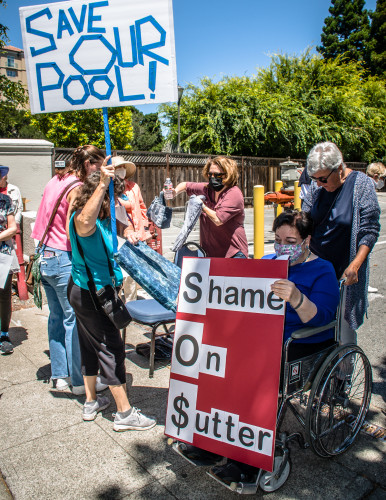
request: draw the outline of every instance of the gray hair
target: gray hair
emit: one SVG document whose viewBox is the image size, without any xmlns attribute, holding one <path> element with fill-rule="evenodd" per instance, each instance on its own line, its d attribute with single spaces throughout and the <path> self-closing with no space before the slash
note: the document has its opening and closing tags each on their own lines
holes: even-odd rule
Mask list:
<svg viewBox="0 0 386 500">
<path fill-rule="evenodd" d="M 311 150 L 307 158 L 307 173 L 310 175 L 314 175 L 317 171 L 324 170 L 337 170 L 341 164 L 344 171 L 345 165 L 343 160 L 343 156 L 341 152 L 338 147 L 334 143 L 330 142 L 322 142 L 315 145 Z"/>
</svg>

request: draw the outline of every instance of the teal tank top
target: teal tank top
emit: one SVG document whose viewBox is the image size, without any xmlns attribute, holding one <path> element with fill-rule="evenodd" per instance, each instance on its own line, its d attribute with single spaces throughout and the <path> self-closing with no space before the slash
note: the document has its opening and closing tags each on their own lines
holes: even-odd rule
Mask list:
<svg viewBox="0 0 386 500">
<path fill-rule="evenodd" d="M 113 285 L 108 266 L 108 257 L 114 270 L 115 280 L 115 286 L 121 286 L 123 278 L 121 270 L 115 262 L 113 258 L 113 251 L 110 219 L 96 220 L 96 230 L 92 235 L 85 237 L 81 237 L 75 233 L 74 218 L 74 213 L 71 218 L 69 228 L 72 251 L 72 278 L 75 284 L 81 288 L 88 289 L 88 278 L 84 261 L 79 252 L 76 240 L 77 239 L 83 251 L 88 266 L 91 272 L 97 291 L 108 284 Z M 103 237 L 109 255 L 107 255 L 102 242 Z"/>
</svg>

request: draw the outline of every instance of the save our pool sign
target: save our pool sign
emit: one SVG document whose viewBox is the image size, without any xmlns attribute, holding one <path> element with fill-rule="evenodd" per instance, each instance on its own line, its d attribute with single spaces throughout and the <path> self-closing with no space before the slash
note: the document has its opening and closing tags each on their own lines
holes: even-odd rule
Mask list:
<svg viewBox="0 0 386 500">
<path fill-rule="evenodd" d="M 239 461 L 271 471 L 273 463 L 285 307 L 285 303 L 271 291 L 271 284 L 278 279 L 287 278 L 288 262 L 277 260 L 201 259 L 189 258 L 184 260 L 182 271 L 174 341 L 165 433 L 174 438 Z"/>
<path fill-rule="evenodd" d="M 50 3 L 20 8 L 20 15 L 26 63 L 31 113 L 54 112 L 149 103 L 159 103 L 177 100 L 177 87 L 172 0 L 74 0 L 55 3 Z"/>
</svg>

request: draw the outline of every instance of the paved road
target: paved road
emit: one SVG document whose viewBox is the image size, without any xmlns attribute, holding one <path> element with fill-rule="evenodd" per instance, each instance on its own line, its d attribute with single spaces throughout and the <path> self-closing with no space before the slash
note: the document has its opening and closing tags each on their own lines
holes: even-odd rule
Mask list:
<svg viewBox="0 0 386 500">
<path fill-rule="evenodd" d="M 224 489 L 206 476 L 205 471 L 192 466 L 173 453 L 167 445 L 163 433 L 169 373 L 169 368 L 159 366 L 153 379 L 148 378 L 146 361 L 134 352 L 134 345 L 145 340 L 146 330 L 138 325 L 131 325 L 127 338 L 127 383 L 132 404 L 157 417 L 159 423 L 152 431 L 141 433 L 136 432 L 116 433 L 112 431 L 112 412 L 116 410 L 113 404 L 92 422 L 84 423 L 81 418 L 82 397 L 75 397 L 69 392 L 56 392 L 49 385 L 50 368 L 46 328 L 49 309 L 45 305 L 42 311 L 32 308 L 13 312 L 11 333 L 16 345 L 14 355 L 0 357 L 0 468 L 7 485 L 0 479 L 0 499 L 30 500 L 35 499 L 53 500 L 178 499 L 235 499 L 239 496 Z M 288 499 L 323 499 L 378 500 L 386 498 L 385 452 L 386 443 L 362 434 L 355 446 L 339 458 L 328 460 L 318 458 L 309 450 L 299 450 L 295 444 L 291 449 L 292 473 L 282 489 L 270 495 L 271 500 Z M 380 239 L 373 253 L 371 268 L 371 285 L 378 288 L 379 292 L 371 296 L 369 318 L 359 330 L 359 343 L 365 350 L 373 365 L 374 381 L 372 404 L 368 418 L 371 422 L 385 426 L 386 392 L 386 359 L 384 335 L 386 286 L 385 281 L 386 223 L 386 193 L 380 196 L 383 227 Z M 273 217 L 268 208 L 266 219 L 266 243 L 268 252 L 273 241 L 268 231 Z M 250 235 L 251 212 L 247 212 L 247 231 Z M 287 418 L 286 425 L 290 430 L 298 425 Z"/>
</svg>

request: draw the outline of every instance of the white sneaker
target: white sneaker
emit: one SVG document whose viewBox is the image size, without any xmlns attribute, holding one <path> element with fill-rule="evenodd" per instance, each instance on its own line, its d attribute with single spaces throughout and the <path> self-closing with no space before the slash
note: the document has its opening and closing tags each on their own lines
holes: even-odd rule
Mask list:
<svg viewBox="0 0 386 500">
<path fill-rule="evenodd" d="M 378 291 L 378 289 L 370 286 L 368 286 L 368 293 L 377 293 Z"/>
<path fill-rule="evenodd" d="M 75 395 L 84 395 L 85 393 L 85 386 L 83 385 L 79 386 L 72 386 L 72 393 Z M 96 392 L 101 392 L 108 388 L 108 385 L 105 384 L 101 382 L 100 377 L 97 377 L 96 384 Z"/>
<path fill-rule="evenodd" d="M 60 391 L 64 391 L 68 389 L 69 387 L 69 385 L 66 379 L 60 378 L 56 378 L 58 379 L 54 379 L 55 383 L 55 386 L 56 390 Z"/>
</svg>

